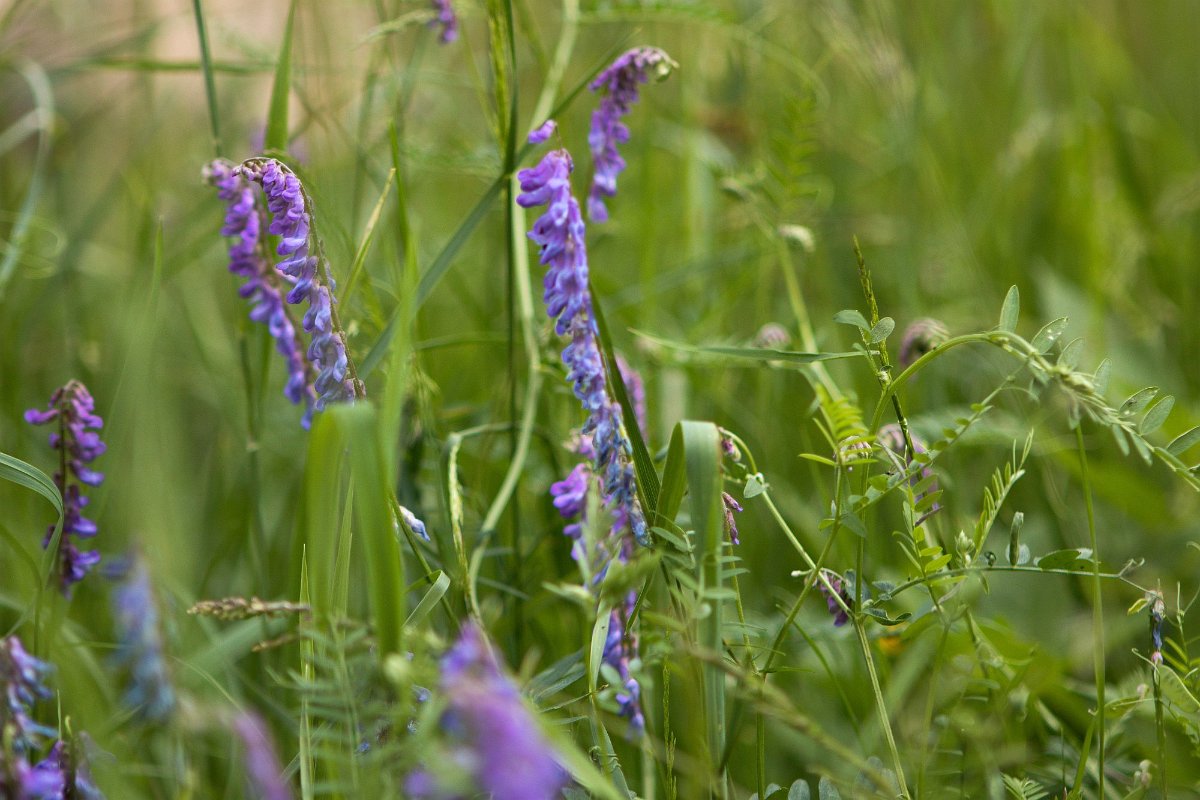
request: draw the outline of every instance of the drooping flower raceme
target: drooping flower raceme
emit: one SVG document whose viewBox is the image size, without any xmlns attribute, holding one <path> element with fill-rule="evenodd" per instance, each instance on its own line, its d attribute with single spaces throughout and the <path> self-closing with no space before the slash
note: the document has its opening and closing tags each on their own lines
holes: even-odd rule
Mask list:
<svg viewBox="0 0 1200 800">
<path fill-rule="evenodd" d="M 589 86 L 593 92 L 603 91 L 604 95 L 592 116 L 588 140 L 594 163 L 594 174 L 588 198 L 588 218 L 594 222 L 605 222 L 609 217 L 603 198 L 615 196 L 617 176 L 627 166 L 617 147 L 629 140 L 629 129 L 620 120 L 638 100 L 640 85 L 648 82 L 652 74 L 660 79 L 665 77 L 676 65 L 663 50 L 652 47 L 641 47 L 630 50 L 623 54 L 597 76 Z"/>
<path fill-rule="evenodd" d="M 302 322 L 302 328 L 313 336 L 306 355 L 316 373 L 313 386 L 316 396 L 313 409 L 320 412 L 331 402 L 350 401 L 363 394 L 362 384 L 355 379 L 350 365 L 345 339 L 334 308 L 334 282 L 319 254 L 320 248 L 315 242 L 307 197 L 296 174 L 275 159 L 257 158 L 246 161 L 234 169 L 234 173 L 259 184 L 263 189 L 272 219 L 267 232 L 281 237 L 277 253 L 284 257 L 275 267 L 294 282 L 286 297 L 287 303 L 296 304 L 307 301 L 308 307 Z"/>
<path fill-rule="evenodd" d="M 553 800 L 568 782 L 568 776 L 522 699 L 518 689 L 504 673 L 481 631 L 471 623 L 463 627 L 460 637 L 442 659 L 440 685 L 448 704 L 440 725 L 454 743 L 454 749 L 445 763 L 468 774 L 478 791 L 496 800 Z M 445 800 L 459 795 L 443 787 L 436 769 L 421 769 L 409 775 L 405 786 L 408 796 L 422 800 Z"/>
<path fill-rule="evenodd" d="M 206 166 L 204 172 L 206 180 L 218 189 L 218 197 L 228 205 L 221 234 L 232 238 L 229 248 L 229 271 L 246 279 L 238 294 L 253 304 L 249 319 L 266 325 L 286 363 L 288 377 L 284 393 L 294 404 L 306 404 L 305 425 L 308 421 L 315 396 L 310 384 L 310 371 L 304 356 L 305 349 L 284 303 L 282 286 L 285 282 L 266 257 L 265 244 L 261 229 L 262 220 L 251 183 L 235 171 L 235 164 L 219 158 Z"/>
<path fill-rule="evenodd" d="M 632 448 L 624 430 L 621 410 L 608 391 L 588 282 L 588 269 L 583 219 L 570 187 L 571 158 L 564 149 L 547 154 L 536 168 L 521 171 L 518 176 L 522 191 L 516 202 L 525 207 L 546 206 L 546 211 L 535 223 L 529 237 L 541 246 L 541 263 L 547 267 L 544 298 L 549 316 L 556 319 L 556 331 L 571 338 L 562 355 L 575 394 L 588 415 L 581 431 L 579 451 L 592 459 L 590 465 L 578 465 L 567 478 L 552 487 L 556 507 L 565 518 L 581 517 L 592 475 L 598 476 L 601 498 L 614 517 L 613 528 L 599 556 L 624 561 L 632 555 L 633 542 L 648 543 L 649 535 L 637 494 L 635 475 L 631 461 Z M 625 626 L 637 595 L 632 595 L 625 609 L 613 609 L 604 660 L 616 669 L 625 688 L 616 695 L 621 714 L 630 720 L 634 732 L 640 732 L 643 724 L 638 687 L 629 667 L 636 658 L 637 638 Z M 582 526 L 572 523 L 565 532 L 573 539 L 572 556 L 583 563 L 593 558 L 582 538 Z M 644 389 L 631 392 L 644 408 Z M 597 581 L 604 573 L 606 564 L 591 572 Z"/>
<path fill-rule="evenodd" d="M 103 425 L 103 420 L 95 414 L 93 398 L 82 383 L 73 380 L 53 393 L 46 410 L 28 409 L 23 417 L 29 424 L 44 425 L 57 420 L 59 429 L 49 435 L 49 445 L 60 452 L 60 465 L 53 477 L 62 496 L 64 505 L 63 528 L 58 547 L 57 572 L 60 588 L 68 597 L 73 585 L 81 580 L 101 559 L 98 550 L 80 551 L 70 537 L 91 538 L 97 534 L 97 525 L 81 513 L 90 500 L 82 494 L 82 486 L 100 486 L 105 476 L 87 466 L 106 451 L 106 446 L 97 432 Z M 43 540 L 43 548 L 50 547 L 55 525 L 50 525 Z"/>
<path fill-rule="evenodd" d="M 122 580 L 112 595 L 113 610 L 118 635 L 117 662 L 128 673 L 129 681 L 123 701 L 140 719 L 151 722 L 164 722 L 175 707 L 175 695 L 165 658 L 157 604 L 145 562 L 136 556 L 129 559 L 115 575 Z"/>
</svg>

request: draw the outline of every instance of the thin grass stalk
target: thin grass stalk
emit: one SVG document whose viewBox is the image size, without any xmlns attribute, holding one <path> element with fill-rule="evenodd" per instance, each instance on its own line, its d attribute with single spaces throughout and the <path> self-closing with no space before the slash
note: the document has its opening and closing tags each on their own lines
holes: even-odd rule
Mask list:
<svg viewBox="0 0 1200 800">
<path fill-rule="evenodd" d="M 1082 419 L 1075 427 L 1081 474 L 1081 480 L 1084 493 L 1093 571 L 1092 579 L 1093 591 L 1093 654 L 1094 678 L 1097 696 L 1097 714 L 1096 718 L 1098 759 L 1098 796 L 1104 797 L 1105 777 L 1106 714 L 1105 703 L 1105 628 L 1103 614 L 1100 568 L 1091 484 L 1085 445 L 1082 433 Z"/>
</svg>

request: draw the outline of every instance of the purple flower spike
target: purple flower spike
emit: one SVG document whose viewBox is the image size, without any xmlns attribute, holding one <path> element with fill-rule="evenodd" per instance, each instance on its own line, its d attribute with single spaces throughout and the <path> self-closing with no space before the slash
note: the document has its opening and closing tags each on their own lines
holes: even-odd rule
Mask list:
<svg viewBox="0 0 1200 800">
<path fill-rule="evenodd" d="M 293 284 L 285 299 L 293 305 L 307 300 L 308 307 L 301 326 L 313 336 L 306 355 L 316 376 L 311 387 L 316 396 L 311 409 L 302 422 L 307 428 L 313 411 L 321 411 L 331 402 L 350 402 L 363 394 L 363 388 L 351 371 L 345 339 L 336 317 L 333 278 L 323 266 L 319 245 L 315 245 L 308 199 L 296 174 L 275 159 L 257 158 L 248 160 L 233 169 L 234 174 L 261 185 L 267 199 L 268 210 L 273 218 L 267 232 L 280 237 L 277 254 L 284 257 L 275 267 Z"/>
<path fill-rule="evenodd" d="M 252 791 L 251 796 L 265 800 L 291 800 L 293 794 L 283 777 L 283 770 L 263 720 L 252 712 L 243 712 L 234 719 L 232 726 L 244 749 L 247 779 Z"/>
<path fill-rule="evenodd" d="M 546 211 L 535 223 L 528 236 L 542 247 L 540 260 L 547 268 L 544 297 L 548 315 L 556 320 L 556 332 L 569 335 L 571 341 L 561 354 L 576 396 L 589 416 L 581 431 L 591 435 L 595 450 L 594 471 L 603 479 L 603 493 L 613 509 L 627 521 L 629 529 L 640 543 L 648 543 L 649 536 L 637 496 L 629 442 L 624 433 L 620 407 L 609 395 L 596 325 L 592 316 L 584 226 L 578 203 L 571 192 L 569 177 L 573 164 L 566 150 L 556 150 L 547 154 L 536 168 L 523 170 L 518 175 L 522 191 L 516 202 L 525 207 L 546 206 Z"/>
<path fill-rule="evenodd" d="M 164 654 L 156 600 L 145 563 L 136 555 L 124 566 L 121 583 L 112 594 L 114 617 L 119 638 L 116 661 L 128 673 L 130 680 L 124 696 L 124 703 L 134 710 L 137 717 L 148 722 L 164 722 L 175 708 L 175 696 Z"/>
<path fill-rule="evenodd" d="M 618 175 L 627 165 L 618 150 L 618 145 L 628 141 L 630 132 L 619 119 L 629 113 L 639 97 L 639 85 L 647 82 L 652 74 L 660 79 L 665 77 L 676 65 L 663 50 L 651 47 L 631 49 L 619 57 L 589 85 L 594 93 L 603 90 L 605 94 L 592 117 L 588 140 L 594 163 L 594 176 L 588 198 L 588 216 L 591 221 L 599 223 L 608 220 L 607 209 L 602 198 L 615 196 Z"/>
<path fill-rule="evenodd" d="M 523 701 L 517 688 L 504 673 L 479 629 L 469 623 L 463 629 L 458 641 L 443 657 L 441 686 L 449 705 L 442 719 L 442 728 L 457 740 L 458 751 L 449 761 L 466 769 L 481 792 L 497 800 L 553 800 L 568 782 L 568 777 Z M 444 798 L 435 776 L 424 770 L 411 775 L 406 785 L 413 797 Z"/>
<path fill-rule="evenodd" d="M 82 510 L 90 501 L 82 494 L 81 485 L 99 486 L 105 476 L 87 466 L 106 451 L 106 445 L 95 431 L 103 427 L 103 420 L 94 413 L 94 401 L 84 384 L 74 380 L 52 393 L 47 410 L 31 409 L 25 412 L 26 421 L 37 426 L 58 420 L 57 431 L 49 435 L 49 445 L 60 452 L 60 469 L 54 473 L 54 481 L 62 496 L 64 504 L 63 528 L 58 547 L 58 577 L 61 590 L 69 597 L 73 585 L 81 580 L 100 559 L 98 551 L 80 551 L 69 537 L 90 538 L 97 534 L 97 525 L 83 515 Z M 50 545 L 55 526 L 50 525 L 43 540 L 43 549 Z"/>
<path fill-rule="evenodd" d="M 86 759 L 81 754 L 80 742 L 88 741 L 85 733 L 71 745 L 62 740 L 56 742 L 47 756 L 34 767 L 23 770 L 18 766 L 19 780 L 25 793 L 17 796 L 22 800 L 59 800 L 63 798 L 76 798 L 80 800 L 104 800 L 104 796 L 93 783 Z"/>
<path fill-rule="evenodd" d="M 306 413 L 316 398 L 309 384 L 309 369 L 304 357 L 305 349 L 284 303 L 282 276 L 273 268 L 265 254 L 265 241 L 262 237 L 262 221 L 251 183 L 235 172 L 236 166 L 222 158 L 208 164 L 204 171 L 205 179 L 218 189 L 218 197 L 228 205 L 221 235 L 233 237 L 229 247 L 229 271 L 247 279 L 238 293 L 252 304 L 250 319 L 266 325 L 286 363 L 288 376 L 284 393 L 293 404 L 305 403 Z"/>
<path fill-rule="evenodd" d="M 431 4 L 436 17 L 430 22 L 430 26 L 440 26 L 441 30 L 439 37 L 440 43 L 444 45 L 454 42 L 458 37 L 458 19 L 450 0 L 432 0 Z"/>
<path fill-rule="evenodd" d="M 725 528 L 733 544 L 740 544 L 739 532 L 734 514 L 736 512 L 740 513 L 744 510 L 734 497 L 727 492 L 722 492 L 722 497 L 724 513 Z"/>
<path fill-rule="evenodd" d="M 13 749 L 23 753 L 36 747 L 42 738 L 55 735 L 53 730 L 35 723 L 30 716 L 30 708 L 36 701 L 50 698 L 51 692 L 43 682 L 52 667 L 28 654 L 17 637 L 12 636 L 0 641 L 0 686 L 4 694 L 4 701 L 0 708 L 0 731 L 6 735 L 12 730 Z"/>
<path fill-rule="evenodd" d="M 545 122 L 540 126 L 529 133 L 527 139 L 530 144 L 541 144 L 548 140 L 557 128 L 557 124 L 555 120 L 551 119 Z"/>
</svg>

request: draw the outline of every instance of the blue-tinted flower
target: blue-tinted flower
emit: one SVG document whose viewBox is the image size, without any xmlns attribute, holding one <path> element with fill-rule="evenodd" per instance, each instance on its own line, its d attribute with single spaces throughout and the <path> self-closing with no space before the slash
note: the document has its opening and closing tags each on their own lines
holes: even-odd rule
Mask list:
<svg viewBox="0 0 1200 800">
<path fill-rule="evenodd" d="M 52 694 L 43 681 L 51 669 L 49 665 L 28 654 L 17 637 L 11 636 L 0 642 L 0 685 L 4 693 L 4 702 L 0 709 L 0 740 L 11 740 L 16 752 L 26 752 L 36 747 L 43 738 L 55 735 L 54 731 L 33 721 L 30 715 L 32 705 L 38 701 L 49 698 Z"/>
<path fill-rule="evenodd" d="M 442 658 L 441 688 L 449 705 L 440 723 L 456 745 L 449 761 L 470 776 L 478 790 L 496 800 L 553 800 L 567 783 L 567 775 L 514 684 L 502 671 L 494 654 L 480 631 L 472 624 L 466 624 L 456 644 Z M 434 770 L 418 770 L 409 776 L 405 786 L 413 798 L 445 798 L 454 796 L 443 789 Z"/>
<path fill-rule="evenodd" d="M 293 795 L 289 785 L 283 777 L 283 770 L 263 720 L 255 714 L 249 711 L 238 714 L 234 719 L 232 725 L 234 731 L 241 741 L 243 748 L 247 779 L 252 792 L 251 796 L 264 800 L 290 800 Z"/>
<path fill-rule="evenodd" d="M 430 541 L 430 537 L 428 533 L 424 522 L 415 516 L 414 512 L 403 506 L 399 506 L 400 513 L 408 527 L 416 534 L 420 536 L 426 541 Z"/>
<path fill-rule="evenodd" d="M 114 618 L 118 635 L 117 664 L 128 673 L 129 681 L 123 700 L 141 720 L 152 722 L 163 722 L 169 717 L 175 706 L 175 695 L 165 658 L 157 604 L 146 565 L 140 557 L 133 557 L 124 566 L 121 582 L 114 591 L 112 597 Z"/>
<path fill-rule="evenodd" d="M 443 44 L 450 44 L 458 38 L 458 19 L 450 0 L 432 0 L 432 6 L 435 16 L 430 25 L 440 27 L 439 41 Z"/>
<path fill-rule="evenodd" d="M 894 422 L 881 428 L 877 435 L 878 442 L 897 456 L 905 459 L 905 469 L 911 468 L 914 455 L 927 452 L 926 446 L 910 431 L 909 437 L 915 453 L 906 454 L 907 447 L 901 427 Z M 924 466 L 918 475 L 914 475 L 910 481 L 910 485 L 915 486 L 922 481 L 934 475 L 930 466 Z M 914 524 L 918 525 L 942 509 L 940 504 L 935 500 L 928 509 Z M 938 482 L 934 480 L 914 498 L 917 503 L 928 494 L 939 491 Z"/>
<path fill-rule="evenodd" d="M 82 755 L 81 742 L 87 739 L 85 734 L 71 744 L 59 739 L 43 760 L 31 768 L 18 763 L 18 779 L 23 793 L 18 795 L 19 800 L 58 800 L 66 798 L 74 800 L 104 800 L 104 796 L 93 783 L 87 761 Z"/>
<path fill-rule="evenodd" d="M 265 254 L 265 243 L 262 238 L 261 219 L 252 185 L 241 175 L 235 172 L 235 164 L 219 158 L 205 168 L 205 178 L 218 189 L 218 197 L 228 205 L 221 234 L 232 238 L 229 248 L 229 271 L 246 279 L 238 293 L 252 304 L 250 319 L 265 324 L 286 364 L 288 378 L 283 393 L 295 404 L 306 403 L 306 417 L 315 397 L 309 383 L 309 369 L 304 356 L 305 349 L 284 304 L 281 275 L 273 268 Z"/>
<path fill-rule="evenodd" d="M 275 267 L 294 282 L 286 297 L 287 302 L 295 305 L 306 300 L 309 305 L 302 322 L 303 329 L 313 335 L 306 356 L 317 374 L 312 387 L 317 396 L 312 409 L 319 412 L 332 402 L 352 401 L 362 390 L 349 373 L 349 362 L 345 340 L 335 318 L 332 276 L 327 274 L 329 285 L 322 280 L 319 249 L 312 240 L 312 225 L 307 198 L 296 174 L 275 159 L 259 158 L 248 160 L 235 168 L 234 172 L 262 186 L 272 220 L 267 232 L 280 237 L 277 254 L 284 257 Z"/>
<path fill-rule="evenodd" d="M 631 49 L 619 57 L 589 85 L 593 92 L 603 91 L 604 95 L 592 117 L 588 140 L 594 163 L 594 174 L 588 198 L 588 217 L 595 222 L 605 222 L 608 218 L 607 209 L 602 198 L 615 196 L 617 176 L 627 166 L 617 147 L 629 140 L 629 130 L 619 119 L 629 113 L 639 96 L 639 86 L 647 82 L 652 74 L 663 78 L 676 65 L 662 49 L 649 47 Z"/>
<path fill-rule="evenodd" d="M 615 696 L 620 716 L 630 721 L 630 734 L 638 737 L 644 730 L 645 720 L 640 704 L 640 685 L 631 672 L 631 662 L 637 658 L 639 644 L 636 633 L 627 624 L 637 603 L 637 592 L 628 592 L 623 608 L 611 610 L 609 630 L 603 653 L 603 662 L 611 666 L 617 671 L 621 685 Z"/>
<path fill-rule="evenodd" d="M 95 414 L 93 398 L 82 383 L 72 380 L 52 394 L 46 410 L 32 409 L 25 412 L 25 420 L 31 424 L 42 425 L 58 420 L 57 431 L 49 435 L 49 445 L 60 452 L 60 468 L 54 473 L 54 480 L 63 498 L 64 508 L 63 528 L 57 555 L 57 571 L 60 589 L 69 596 L 73 585 L 81 580 L 100 559 L 98 551 L 80 551 L 69 537 L 90 538 L 97 534 L 97 526 L 93 521 L 83 516 L 82 511 L 90 501 L 82 494 L 81 485 L 99 486 L 105 476 L 87 466 L 107 450 L 97 431 L 103 426 L 103 420 Z M 43 549 L 50 545 L 55 528 L 51 524 L 43 540 Z"/>
<path fill-rule="evenodd" d="M 48 757 L 32 767 L 22 755 L 14 759 L 13 770 L 15 781 L 15 800 L 61 800 L 65 795 L 67 785 L 66 778 L 56 754 L 53 750 Z M 4 788 L 4 784 L 0 781 L 0 789 Z M 62 744 L 55 744 L 56 749 Z"/>
</svg>

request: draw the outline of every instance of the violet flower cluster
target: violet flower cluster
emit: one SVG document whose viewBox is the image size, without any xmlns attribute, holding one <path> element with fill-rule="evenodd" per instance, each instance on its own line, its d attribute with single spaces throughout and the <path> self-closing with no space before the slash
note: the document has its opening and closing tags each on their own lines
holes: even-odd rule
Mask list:
<svg viewBox="0 0 1200 800">
<path fill-rule="evenodd" d="M 284 299 L 292 305 L 307 301 L 308 307 L 302 321 L 303 329 L 313 335 L 306 356 L 316 374 L 312 387 L 316 397 L 312 410 L 321 411 L 331 402 L 352 401 L 363 390 L 351 373 L 346 343 L 336 319 L 333 278 L 327 275 L 328 283 L 322 279 L 319 246 L 315 246 L 307 197 L 296 174 L 275 159 L 258 158 L 245 161 L 234 169 L 234 174 L 261 185 L 272 220 L 267 232 L 280 237 L 277 254 L 284 257 L 275 267 L 291 281 L 292 287 Z"/>
<path fill-rule="evenodd" d="M 106 446 L 97 432 L 103 425 L 103 420 L 95 414 L 93 398 L 82 383 L 73 380 L 53 393 L 46 410 L 30 409 L 25 412 L 24 419 L 32 425 L 44 425 L 58 420 L 57 431 L 49 435 L 49 445 L 60 452 L 60 467 L 54 474 L 54 481 L 62 496 L 64 507 L 63 526 L 57 552 L 57 572 L 59 585 L 64 594 L 69 596 L 73 587 L 100 561 L 99 551 L 80 551 L 71 537 L 86 539 L 94 537 L 98 530 L 95 523 L 81 513 L 90 501 L 82 492 L 82 486 L 99 486 L 105 477 L 87 466 L 106 451 Z M 56 526 L 50 525 L 43 540 L 43 548 L 49 548 Z"/>
<path fill-rule="evenodd" d="M 293 794 L 283 776 L 283 768 L 267 731 L 265 722 L 254 712 L 242 712 L 233 719 L 232 727 L 242 744 L 245 762 L 247 782 L 251 791 L 249 795 L 262 800 L 291 800 Z"/>
<path fill-rule="evenodd" d="M 591 464 L 579 464 L 564 481 L 552 485 L 555 505 L 564 518 L 581 517 L 586 505 L 587 490 L 594 474 L 599 478 L 601 498 L 612 514 L 614 525 L 600 555 L 625 562 L 632 554 L 633 542 L 649 543 L 648 528 L 639 502 L 629 440 L 625 434 L 620 406 L 610 396 L 598 341 L 598 332 L 592 312 L 583 219 L 568 180 L 574 164 L 565 149 L 548 153 L 536 168 L 523 170 L 518 175 L 522 191 L 516 201 L 524 207 L 546 206 L 546 211 L 535 223 L 529 237 L 541 246 L 540 262 L 547 266 L 544 299 L 549 317 L 556 319 L 556 331 L 572 338 L 562 355 L 576 396 L 589 416 L 581 430 L 579 452 L 591 459 Z M 637 596 L 631 594 L 623 609 L 613 609 L 604 660 L 617 670 L 624 688 L 616 696 L 621 715 L 630 720 L 633 732 L 640 733 L 645 722 L 640 707 L 640 689 L 629 665 L 637 656 L 637 640 L 626 624 Z M 573 539 L 572 556 L 582 562 L 592 559 L 582 536 L 582 524 L 572 523 L 565 531 Z M 636 378 L 629 394 L 644 407 L 644 390 Z M 604 575 L 605 567 L 594 572 L 596 580 Z"/>
<path fill-rule="evenodd" d="M 118 638 L 115 660 L 119 666 L 128 672 L 129 682 L 123 700 L 140 720 L 161 723 L 170 716 L 175 706 L 175 695 L 165 658 L 157 604 L 146 565 L 140 557 L 132 557 L 118 572 L 121 582 L 111 595 Z"/>
<path fill-rule="evenodd" d="M 218 197 L 228 204 L 221 235 L 234 238 L 229 247 L 229 271 L 246 279 L 239 291 L 239 295 L 253 304 L 249 319 L 265 324 L 286 364 L 288 379 L 283 393 L 294 404 L 304 403 L 306 407 L 305 422 L 309 419 L 315 395 L 309 384 L 309 369 L 304 356 L 305 349 L 284 303 L 281 277 L 265 256 L 265 242 L 261 232 L 262 223 L 253 188 L 249 181 L 235 171 L 236 165 L 219 158 L 206 166 L 204 173 L 206 180 L 218 189 Z"/>
<path fill-rule="evenodd" d="M 64 798 L 78 798 L 82 800 L 103 800 L 103 796 L 93 783 L 85 760 L 78 755 L 78 747 L 59 740 L 52 747 L 46 757 L 34 764 L 29 763 L 31 754 L 41 746 L 44 739 L 54 736 L 55 731 L 32 721 L 31 708 L 36 701 L 50 698 L 51 692 L 44 682 L 52 667 L 27 653 L 18 638 L 11 636 L 0 641 L 0 687 L 4 694 L 4 702 L 0 706 L 0 796 L 28 800 L 60 800 Z"/>
<path fill-rule="evenodd" d="M 945 325 L 936 319 L 928 318 L 919 318 L 908 326 L 904 332 L 898 354 L 898 361 L 902 369 L 906 368 L 922 356 L 948 340 L 949 333 Z"/>
<path fill-rule="evenodd" d="M 906 454 L 907 449 L 902 428 L 894 422 L 881 428 L 877 435 L 879 443 L 897 456 L 905 460 L 905 469 L 911 468 L 914 455 L 927 452 L 925 445 L 910 431 L 909 438 L 916 453 Z M 909 484 L 915 486 L 934 475 L 933 470 L 928 466 L 921 468 L 920 475 L 914 475 Z M 913 524 L 919 525 L 942 509 L 936 499 L 925 512 Z M 940 491 L 935 478 L 927 487 L 916 495 L 915 501 L 920 502 L 925 496 Z"/>
<path fill-rule="evenodd" d="M 463 627 L 459 639 L 442 658 L 440 686 L 449 704 L 441 719 L 441 727 L 455 743 L 453 752 L 443 762 L 454 771 L 467 774 L 479 792 L 496 800 L 553 800 L 568 783 L 568 776 L 513 683 L 503 672 L 482 632 L 471 623 Z M 448 800 L 465 796 L 444 784 L 435 770 L 421 768 L 410 774 L 405 783 L 406 795 L 417 800 Z"/>
<path fill-rule="evenodd" d="M 458 39 L 458 19 L 450 0 L 432 0 L 431 4 L 435 15 L 434 19 L 430 23 L 431 27 L 436 26 L 440 27 L 439 40 L 441 44 L 449 44 Z"/>
<path fill-rule="evenodd" d="M 627 166 L 617 147 L 629 140 L 630 131 L 619 119 L 629 113 L 639 98 L 639 86 L 647 82 L 652 74 L 660 78 L 665 77 L 676 65 L 662 49 L 651 47 L 640 47 L 628 51 L 620 56 L 594 79 L 590 86 L 593 92 L 603 91 L 604 95 L 592 117 L 588 140 L 594 163 L 594 174 L 588 198 L 588 216 L 594 223 L 608 220 L 608 211 L 602 198 L 615 196 L 618 175 Z"/>
<path fill-rule="evenodd" d="M 841 627 L 849 621 L 849 617 L 844 607 L 853 607 L 854 600 L 845 582 L 835 573 L 825 569 L 824 573 L 829 585 L 817 578 L 817 585 L 826 600 L 829 613 L 834 617 L 834 627 Z"/>
</svg>

